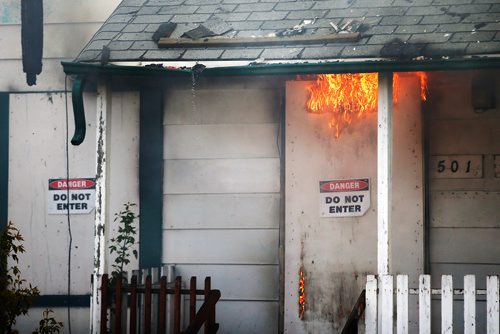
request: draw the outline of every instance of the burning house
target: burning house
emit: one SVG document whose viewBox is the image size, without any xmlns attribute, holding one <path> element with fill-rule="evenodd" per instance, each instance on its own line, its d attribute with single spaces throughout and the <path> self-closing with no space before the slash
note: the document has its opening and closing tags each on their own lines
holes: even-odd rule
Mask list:
<svg viewBox="0 0 500 334">
<path fill-rule="evenodd" d="M 498 273 L 497 221 L 499 188 L 497 139 L 500 127 L 497 100 L 500 7 L 494 3 L 451 2 L 365 1 L 338 1 L 225 3 L 141 1 L 123 1 L 74 62 L 63 63 L 65 72 L 74 78 L 73 103 L 76 122 L 74 145 L 84 140 L 85 121 L 81 121 L 87 105 L 97 105 L 97 151 L 105 158 L 98 164 L 103 180 L 124 169 L 121 163 L 115 164 L 113 150 L 126 150 L 129 169 L 122 178 L 139 178 L 138 198 L 141 212 L 139 259 L 140 266 L 172 265 L 182 276 L 211 274 L 222 295 L 217 314 L 223 332 L 340 332 L 369 274 L 407 274 L 410 286 L 418 287 L 420 274 L 431 274 L 438 287 L 441 274 L 453 274 L 455 287 L 462 287 L 464 274 L 476 274 L 478 288 L 485 288 L 485 275 Z M 410 296 L 409 328 L 418 328 L 416 301 Z M 103 182 L 101 192 L 112 201 L 120 186 Z M 112 132 L 115 122 L 129 123 L 130 134 Z M 462 323 L 456 306 L 456 329 Z M 109 225 L 104 216 L 95 225 Z M 478 329 L 487 322 L 478 315 Z M 478 301 L 478 311 L 486 302 Z M 104 267 L 93 270 L 100 275 Z"/>
<path fill-rule="evenodd" d="M 216 310 L 221 333 L 308 333 L 341 332 L 370 275 L 407 275 L 409 289 L 418 288 L 424 274 L 430 274 L 432 289 L 441 289 L 441 275 L 452 275 L 454 289 L 464 289 L 464 274 L 475 275 L 477 289 L 486 290 L 486 276 L 499 274 L 500 154 L 500 88 L 500 6 L 497 0 L 439 0 L 199 1 L 123 0 L 73 62 L 63 62 L 64 72 L 72 78 L 72 106 L 74 117 L 73 149 L 90 142 L 96 154 L 96 207 L 94 225 L 94 261 L 86 267 L 96 281 L 109 270 L 106 249 L 114 228 L 113 215 L 125 201 L 137 203 L 140 211 L 138 265 L 142 268 L 168 266 L 182 277 L 209 275 L 222 294 Z M 407 297 L 406 327 L 411 333 L 423 325 L 418 296 Z M 440 311 L 441 295 L 433 293 L 429 313 L 433 332 L 442 327 L 441 319 L 451 311 Z M 452 304 L 454 330 L 464 329 L 463 299 L 459 295 Z M 95 282 L 91 292 L 92 333 L 97 331 L 100 287 Z M 476 331 L 486 331 L 486 298 L 477 298 Z M 381 317 L 385 306 L 377 306 Z"/>
</svg>

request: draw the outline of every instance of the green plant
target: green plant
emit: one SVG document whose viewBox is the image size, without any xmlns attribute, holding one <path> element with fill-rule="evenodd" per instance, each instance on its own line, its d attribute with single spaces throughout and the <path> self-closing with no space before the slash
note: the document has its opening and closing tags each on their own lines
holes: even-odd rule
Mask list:
<svg viewBox="0 0 500 334">
<path fill-rule="evenodd" d="M 49 309 L 45 309 L 43 312 L 43 317 L 41 321 L 40 319 L 39 326 L 34 332 L 33 330 L 33 334 L 49 334 L 60 333 L 61 330 L 63 326 L 63 323 L 61 322 L 56 321 L 53 317 L 49 317 L 50 312 L 51 313 L 55 313 L 53 311 Z"/>
<path fill-rule="evenodd" d="M 18 255 L 25 252 L 25 248 L 22 244 L 23 238 L 18 230 L 10 221 L 0 236 L 0 329 L 0 333 L 12 333 L 12 326 L 15 324 L 17 316 L 27 314 L 34 298 L 39 295 L 39 290 L 28 283 L 25 279 L 21 278 L 21 272 L 17 265 L 19 261 Z"/>
<path fill-rule="evenodd" d="M 116 237 L 111 239 L 111 245 L 109 246 L 110 254 L 116 253 L 116 256 L 112 265 L 113 270 L 112 273 L 112 279 L 113 279 L 123 274 L 124 270 L 124 266 L 130 263 L 130 247 L 134 245 L 135 241 L 135 237 L 137 233 L 136 228 L 134 225 L 135 220 L 140 217 L 131 209 L 137 205 L 129 202 L 124 205 L 124 210 L 117 213 L 116 212 L 114 222 L 119 221 L 118 234 Z M 132 253 L 135 258 L 137 258 L 137 250 L 133 249 Z"/>
</svg>

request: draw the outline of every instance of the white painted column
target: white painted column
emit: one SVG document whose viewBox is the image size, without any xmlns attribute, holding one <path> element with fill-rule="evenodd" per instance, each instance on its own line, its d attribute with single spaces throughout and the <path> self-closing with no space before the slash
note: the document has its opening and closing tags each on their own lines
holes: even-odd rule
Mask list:
<svg viewBox="0 0 500 334">
<path fill-rule="evenodd" d="M 99 289 L 102 275 L 106 272 L 107 264 L 107 249 L 106 240 L 107 214 L 108 200 L 107 196 L 108 190 L 108 183 L 107 176 L 109 168 L 109 141 L 111 102 L 111 92 L 109 87 L 105 83 L 99 82 L 97 91 L 96 150 L 97 155 L 96 160 L 96 201 L 95 212 L 94 235 L 94 257 L 93 278 L 91 302 L 91 333 L 95 334 L 99 333 L 100 321 L 101 293 Z"/>
<path fill-rule="evenodd" d="M 377 236 L 377 266 L 379 275 L 390 274 L 390 236 L 392 179 L 392 112 L 393 108 L 392 103 L 392 97 L 393 93 L 392 83 L 393 73 L 381 73 L 378 74 L 378 116 L 377 149 L 377 196 L 378 210 L 377 227 L 378 231 Z"/>
</svg>

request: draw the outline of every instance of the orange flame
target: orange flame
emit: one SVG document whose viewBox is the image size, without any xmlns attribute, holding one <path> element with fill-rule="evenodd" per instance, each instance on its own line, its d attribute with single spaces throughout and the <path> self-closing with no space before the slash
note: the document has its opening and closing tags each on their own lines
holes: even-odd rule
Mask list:
<svg viewBox="0 0 500 334">
<path fill-rule="evenodd" d="M 303 266 L 301 266 L 299 272 L 299 301 L 299 319 L 302 320 L 304 315 L 305 309 L 306 300 L 305 287 L 305 278 Z"/>
<path fill-rule="evenodd" d="M 427 101 L 428 91 L 428 76 L 426 72 L 414 72 L 412 73 L 419 77 L 420 81 L 421 93 L 421 101 Z"/>
<path fill-rule="evenodd" d="M 350 125 L 354 118 L 361 118 L 368 113 L 375 112 L 377 108 L 378 88 L 378 73 L 357 73 L 355 74 L 322 74 L 318 75 L 316 81 L 307 87 L 309 94 L 309 99 L 307 102 L 307 111 L 311 113 L 331 113 L 332 117 L 329 123 L 329 127 L 335 129 L 335 137 L 339 138 L 341 131 L 345 128 Z M 426 101 L 427 97 L 427 74 L 424 72 L 413 72 L 420 78 L 421 88 L 421 97 L 422 101 Z M 399 75 L 395 73 L 393 82 L 394 98 L 394 103 L 396 103 L 399 89 Z"/>
</svg>

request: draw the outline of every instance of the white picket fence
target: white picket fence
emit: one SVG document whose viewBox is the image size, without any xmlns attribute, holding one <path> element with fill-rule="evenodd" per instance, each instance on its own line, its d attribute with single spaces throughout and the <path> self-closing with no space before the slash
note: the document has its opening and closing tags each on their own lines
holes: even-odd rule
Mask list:
<svg viewBox="0 0 500 334">
<path fill-rule="evenodd" d="M 441 295 L 441 333 L 453 333 L 453 295 L 463 295 L 464 307 L 464 334 L 476 333 L 476 295 L 486 295 L 486 325 L 488 334 L 499 334 L 499 276 L 486 276 L 486 290 L 476 290 L 475 275 L 464 275 L 464 289 L 453 289 L 453 280 L 451 275 L 442 275 L 441 280 L 441 289 L 431 289 L 431 275 L 420 275 L 418 289 L 408 288 L 408 275 L 396 275 L 396 290 L 394 290 L 394 275 L 384 275 L 378 276 L 368 275 L 366 287 L 365 332 L 369 334 L 376 333 L 390 334 L 396 329 L 397 334 L 408 333 L 408 305 L 409 295 L 418 295 L 419 320 L 419 334 L 431 334 L 431 295 Z M 394 319 L 394 298 L 396 301 L 396 314 Z M 394 328 L 394 320 L 397 322 Z"/>
</svg>

